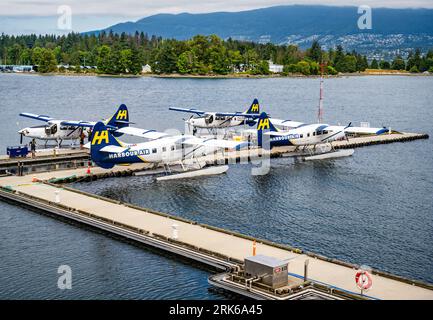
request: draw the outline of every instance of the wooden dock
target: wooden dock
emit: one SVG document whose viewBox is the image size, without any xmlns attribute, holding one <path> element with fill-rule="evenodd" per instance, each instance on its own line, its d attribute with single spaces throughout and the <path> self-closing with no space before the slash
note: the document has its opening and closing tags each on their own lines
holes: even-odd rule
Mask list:
<svg viewBox="0 0 433 320">
<path fill-rule="evenodd" d="M 334 290 L 346 293 L 348 297 L 360 297 L 354 279 L 358 266 L 269 241 L 254 238 L 226 230 L 128 204 L 73 189 L 58 183 L 126 175 L 151 168 L 149 164 L 136 164 L 127 167 L 118 165 L 112 169 L 92 168 L 90 175 L 85 168 L 81 168 L 38 173 L 22 176 L 0 176 L 0 196 L 3 200 L 23 205 L 101 229 L 144 244 L 177 254 L 231 273 L 235 273 L 242 269 L 243 261 L 246 257 L 251 256 L 253 241 L 257 243 L 257 253 L 289 261 L 289 275 L 293 278 L 303 278 L 305 261 L 309 260 L 308 281 L 315 287 L 323 287 L 330 291 Z M 373 286 L 363 298 L 376 299 L 426 299 L 433 300 L 433 286 L 375 270 L 373 270 Z M 385 139 L 376 140 L 376 137 L 358 138 L 340 142 L 340 149 L 355 143 L 361 145 L 392 142 L 398 139 L 418 139 L 427 137 L 404 134 L 398 136 L 394 134 Z M 258 157 L 263 151 L 254 148 L 245 154 L 231 153 L 224 155 L 223 162 L 236 160 L 239 156 L 250 158 Z M 238 293 L 251 296 L 251 291 L 241 285 L 237 284 Z M 286 149 L 274 149 L 271 156 L 278 156 L 291 151 Z M 275 292 L 263 294 L 260 298 L 282 298 Z M 205 157 L 204 161 L 211 163 L 217 160 Z M 223 276 L 217 281 L 224 281 Z M 231 285 L 237 285 L 232 281 Z"/>
</svg>

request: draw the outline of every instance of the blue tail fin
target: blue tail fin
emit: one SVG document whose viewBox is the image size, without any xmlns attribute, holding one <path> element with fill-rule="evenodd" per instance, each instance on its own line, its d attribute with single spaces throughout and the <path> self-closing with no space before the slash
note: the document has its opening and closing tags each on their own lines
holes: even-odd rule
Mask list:
<svg viewBox="0 0 433 320">
<path fill-rule="evenodd" d="M 260 107 L 258 99 L 254 99 L 251 105 L 244 113 L 247 114 L 259 114 L 260 112 Z"/>
<path fill-rule="evenodd" d="M 109 126 L 119 128 L 128 127 L 129 125 L 129 114 L 127 106 L 125 104 L 121 104 L 118 109 L 111 118 L 106 121 L 106 125 Z"/>
<path fill-rule="evenodd" d="M 273 132 L 278 131 L 274 126 L 271 121 L 267 114 L 264 112 L 262 112 L 259 117 L 258 119 L 257 126 L 257 132 L 258 144 L 261 148 L 263 144 L 263 133 L 269 131 Z M 270 136 L 265 136 L 268 137 Z"/>
<path fill-rule="evenodd" d="M 103 122 L 97 122 L 94 127 L 90 139 L 91 143 L 90 148 L 92 161 L 96 163 L 99 166 L 106 169 L 112 168 L 115 164 L 104 162 L 104 159 L 107 157 L 108 153 L 102 152 L 100 150 L 105 147 L 111 145 L 120 147 L 121 143 L 111 134 L 106 126 Z"/>
</svg>

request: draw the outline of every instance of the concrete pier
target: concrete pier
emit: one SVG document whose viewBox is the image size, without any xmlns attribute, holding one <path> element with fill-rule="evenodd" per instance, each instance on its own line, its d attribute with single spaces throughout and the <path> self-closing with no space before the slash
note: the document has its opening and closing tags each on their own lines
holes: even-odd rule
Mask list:
<svg viewBox="0 0 433 320">
<path fill-rule="evenodd" d="M 303 277 L 305 259 L 309 259 L 309 281 L 346 291 L 354 295 L 359 294 L 354 281 L 357 266 L 312 254 L 291 247 L 253 238 L 233 232 L 201 224 L 165 214 L 123 203 L 58 185 L 40 182 L 32 182 L 33 178 L 39 181 L 50 179 L 52 175 L 47 172 L 31 176 L 18 177 L 12 176 L 0 178 L 0 197 L 7 200 L 17 202 L 109 231 L 150 245 L 155 246 L 222 269 L 240 267 L 244 259 L 252 254 L 252 243 L 256 240 L 258 253 L 284 260 L 290 259 L 289 273 Z M 373 287 L 368 293 L 368 297 L 378 299 L 433 299 L 433 286 L 408 280 L 373 270 Z M 71 170 L 56 172 L 66 176 L 72 174 L 79 176 L 83 170 Z M 174 223 L 177 227 L 177 239 L 172 238 L 172 230 Z M 56 193 L 61 199 L 56 203 Z"/>
</svg>

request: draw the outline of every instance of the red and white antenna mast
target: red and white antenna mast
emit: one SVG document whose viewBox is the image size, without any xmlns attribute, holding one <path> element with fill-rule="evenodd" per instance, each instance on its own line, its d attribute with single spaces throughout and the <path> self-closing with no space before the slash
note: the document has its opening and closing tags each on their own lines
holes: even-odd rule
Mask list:
<svg viewBox="0 0 433 320">
<path fill-rule="evenodd" d="M 324 68 L 325 64 L 321 63 L 323 64 L 320 64 L 321 69 L 320 86 L 320 94 L 318 110 L 318 123 L 322 123 L 323 121 L 323 86 L 324 78 L 323 80 Z"/>
</svg>

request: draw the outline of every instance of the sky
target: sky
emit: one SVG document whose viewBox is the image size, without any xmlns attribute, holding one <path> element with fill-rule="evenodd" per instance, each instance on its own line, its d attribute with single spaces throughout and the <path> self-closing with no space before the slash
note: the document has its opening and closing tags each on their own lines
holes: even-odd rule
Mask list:
<svg viewBox="0 0 433 320">
<path fill-rule="evenodd" d="M 159 13 L 180 13 L 184 12 L 197 13 L 224 11 L 238 11 L 279 5 L 302 4 L 313 4 L 351 6 L 367 5 L 374 7 L 406 8 L 411 7 L 433 8 L 433 0 L 408 0 L 404 1 L 398 0 L 156 0 L 31 0 L 0 0 L 0 33 L 12 34 L 35 33 L 39 34 L 50 33 L 60 34 L 72 31 L 80 32 L 105 28 L 116 23 L 128 21 L 135 21 L 144 17 Z M 61 14 L 66 12 L 63 6 L 69 6 L 71 13 L 71 20 L 66 20 L 67 16 Z M 60 24 L 64 27 L 59 27 L 59 18 Z M 57 12 L 60 8 L 61 13 Z"/>
</svg>

